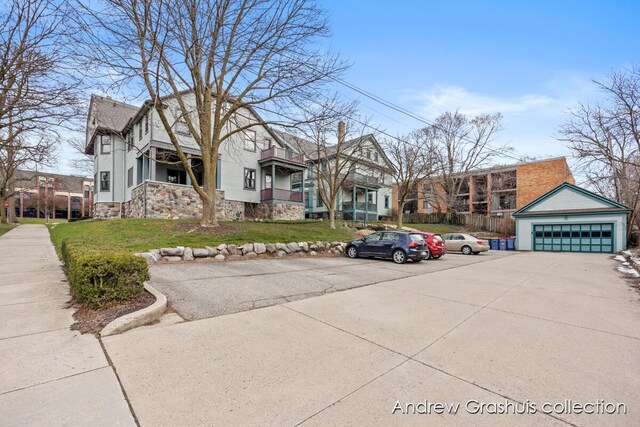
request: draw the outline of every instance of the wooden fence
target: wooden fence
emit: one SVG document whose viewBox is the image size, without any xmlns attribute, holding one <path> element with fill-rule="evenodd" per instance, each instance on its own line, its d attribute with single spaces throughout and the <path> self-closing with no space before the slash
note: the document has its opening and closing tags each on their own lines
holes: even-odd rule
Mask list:
<svg viewBox="0 0 640 427">
<path fill-rule="evenodd" d="M 445 224 L 461 226 L 474 230 L 478 230 L 496 233 L 507 236 L 515 235 L 515 219 L 508 217 L 502 217 L 473 214 L 447 213 L 433 213 L 429 214 L 419 213 L 414 213 L 410 214 L 405 214 L 403 218 L 403 223 L 434 224 Z"/>
</svg>

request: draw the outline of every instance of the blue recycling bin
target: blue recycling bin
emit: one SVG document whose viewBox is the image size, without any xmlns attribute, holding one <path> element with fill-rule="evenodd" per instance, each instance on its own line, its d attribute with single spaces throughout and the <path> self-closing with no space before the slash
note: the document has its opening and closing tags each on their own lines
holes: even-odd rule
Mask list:
<svg viewBox="0 0 640 427">
<path fill-rule="evenodd" d="M 499 250 L 507 250 L 507 239 L 503 238 L 499 239 Z"/>
<path fill-rule="evenodd" d="M 507 241 L 507 250 L 515 250 L 515 238 L 508 238 Z"/>
<path fill-rule="evenodd" d="M 491 238 L 493 239 L 489 239 L 489 245 L 491 250 L 499 250 L 499 239 L 497 239 Z"/>
</svg>

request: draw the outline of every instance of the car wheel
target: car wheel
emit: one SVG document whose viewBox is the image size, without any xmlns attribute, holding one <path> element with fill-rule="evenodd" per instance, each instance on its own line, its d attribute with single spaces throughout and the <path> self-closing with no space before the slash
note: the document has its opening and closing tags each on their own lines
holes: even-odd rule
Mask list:
<svg viewBox="0 0 640 427">
<path fill-rule="evenodd" d="M 470 247 L 466 245 L 461 248 L 461 252 L 466 255 L 468 255 L 472 254 L 472 252 L 471 247 Z"/>
<path fill-rule="evenodd" d="M 398 249 L 393 252 L 392 257 L 393 261 L 398 264 L 402 264 L 406 262 L 407 258 L 407 257 L 404 251 L 400 249 Z"/>
<path fill-rule="evenodd" d="M 442 255 L 436 255 L 438 256 L 433 256 L 433 259 L 440 259 Z"/>
<path fill-rule="evenodd" d="M 424 259 L 432 259 L 433 257 L 429 249 L 427 248 L 425 252 L 426 252 L 426 255 Z"/>
<path fill-rule="evenodd" d="M 347 249 L 347 256 L 350 258 L 357 258 L 358 256 L 358 249 L 353 246 L 352 246 Z"/>
</svg>

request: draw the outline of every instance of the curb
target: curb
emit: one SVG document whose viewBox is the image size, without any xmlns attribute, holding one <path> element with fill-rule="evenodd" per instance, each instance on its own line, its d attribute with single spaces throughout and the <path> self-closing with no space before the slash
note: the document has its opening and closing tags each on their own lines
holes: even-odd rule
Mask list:
<svg viewBox="0 0 640 427">
<path fill-rule="evenodd" d="M 152 322 L 159 319 L 165 313 L 167 306 L 167 300 L 165 296 L 147 283 L 144 283 L 144 289 L 153 295 L 157 300 L 151 305 L 142 309 L 122 316 L 115 319 L 104 327 L 100 333 L 101 337 L 118 334 Z"/>
</svg>

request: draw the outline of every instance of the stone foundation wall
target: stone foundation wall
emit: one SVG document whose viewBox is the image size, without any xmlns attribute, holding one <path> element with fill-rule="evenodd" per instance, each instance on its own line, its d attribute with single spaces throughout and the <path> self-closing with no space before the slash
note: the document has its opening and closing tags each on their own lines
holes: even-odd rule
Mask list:
<svg viewBox="0 0 640 427">
<path fill-rule="evenodd" d="M 105 219 L 120 218 L 121 216 L 122 203 L 118 202 L 95 202 L 93 210 L 93 214 L 94 218 L 101 219 Z"/>
<path fill-rule="evenodd" d="M 146 182 L 133 189 L 131 193 L 131 200 L 124 209 L 126 217 L 165 219 L 196 219 L 202 216 L 202 203 L 198 194 L 191 186 L 150 181 Z M 217 218 L 223 221 L 244 220 L 244 202 L 225 200 L 224 191 L 217 191 Z"/>
<path fill-rule="evenodd" d="M 258 210 L 256 218 L 261 219 L 284 220 L 301 220 L 305 219 L 305 211 L 304 204 L 300 203 L 291 203 L 275 201 L 271 201 L 267 202 L 261 203 L 258 206 Z"/>
</svg>

